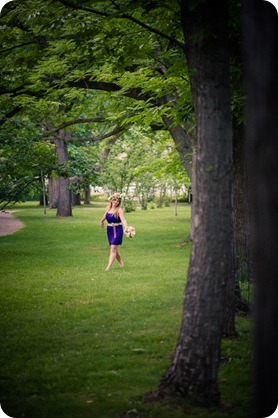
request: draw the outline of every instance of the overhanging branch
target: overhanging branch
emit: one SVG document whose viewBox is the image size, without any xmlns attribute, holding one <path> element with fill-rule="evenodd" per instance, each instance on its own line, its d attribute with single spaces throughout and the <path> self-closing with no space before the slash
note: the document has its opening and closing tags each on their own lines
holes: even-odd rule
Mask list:
<svg viewBox="0 0 278 418">
<path fill-rule="evenodd" d="M 80 142 L 97 142 L 108 138 L 115 135 L 124 133 L 129 127 L 118 127 L 103 135 L 97 135 L 93 137 L 71 137 L 63 138 L 63 141 L 68 142 L 75 142 L 73 141 Z M 43 140 L 48 140 L 52 142 L 58 139 L 62 138 L 58 136 L 47 136 L 49 137 L 44 137 Z"/>
<path fill-rule="evenodd" d="M 121 18 L 129 20 L 133 22 L 142 27 L 150 32 L 157 34 L 157 35 L 166 39 L 180 48 L 184 51 L 185 47 L 185 45 L 174 38 L 145 23 L 137 19 L 132 16 L 125 13 L 121 13 L 120 7 L 113 1 L 112 2 L 113 4 L 121 14 L 117 16 L 117 18 Z M 70 7 L 76 10 L 81 10 L 96 14 L 105 17 L 113 17 L 113 14 L 111 14 L 104 12 L 98 11 L 98 10 L 82 6 L 83 5 L 78 5 L 66 0 L 58 0 L 59 2 L 68 7 Z"/>
<path fill-rule="evenodd" d="M 21 106 L 16 106 L 16 107 L 6 114 L 0 121 L 0 126 L 4 124 L 7 120 L 11 118 L 16 114 L 20 112 L 22 108 Z"/>
<path fill-rule="evenodd" d="M 105 122 L 105 118 L 101 118 L 99 117 L 97 118 L 78 118 L 65 122 L 57 127 L 56 129 L 55 127 L 55 131 L 61 130 L 69 126 L 81 123 L 86 123 L 101 122 Z"/>
</svg>

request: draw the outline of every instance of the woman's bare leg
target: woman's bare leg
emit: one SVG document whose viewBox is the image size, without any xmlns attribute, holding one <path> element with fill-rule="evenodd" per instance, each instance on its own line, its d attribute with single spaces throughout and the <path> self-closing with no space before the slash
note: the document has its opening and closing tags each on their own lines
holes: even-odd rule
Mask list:
<svg viewBox="0 0 278 418">
<path fill-rule="evenodd" d="M 118 249 L 117 247 L 116 258 L 117 259 L 119 263 L 121 268 L 125 265 L 124 264 L 123 262 L 120 254 Z"/>
<path fill-rule="evenodd" d="M 117 255 L 117 245 L 111 245 L 110 248 L 110 253 L 108 265 L 106 269 L 106 270 L 110 270 L 115 259 L 116 259 Z"/>
</svg>

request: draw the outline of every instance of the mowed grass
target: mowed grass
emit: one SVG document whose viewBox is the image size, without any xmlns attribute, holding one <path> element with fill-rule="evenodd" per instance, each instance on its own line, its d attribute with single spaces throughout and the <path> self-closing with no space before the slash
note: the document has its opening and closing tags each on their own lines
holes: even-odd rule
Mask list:
<svg viewBox="0 0 278 418">
<path fill-rule="evenodd" d="M 6 414 L 18 418 L 45 418 L 184 417 L 206 417 L 208 411 L 197 407 L 193 404 L 168 400 L 162 403 L 144 402 L 145 395 L 157 386 L 160 378 L 170 364 L 180 327 L 183 297 L 191 244 L 179 245 L 189 233 L 190 221 L 190 206 L 181 204 L 175 217 L 173 207 L 126 213 L 127 222 L 136 228 L 137 232 L 135 239 L 124 238 L 121 252 L 125 265 L 122 270 L 116 261 L 109 273 L 105 271 L 109 254 L 109 249 L 105 230 L 100 229 L 99 222 L 106 204 L 99 202 L 87 207 L 74 208 L 73 218 L 57 219 L 55 210 L 48 210 L 45 216 L 41 207 L 21 205 L 15 215 L 27 225 L 15 234 L 0 238 L 1 260 L 1 405 Z M 222 404 L 220 409 L 213 409 L 209 412 L 212 417 L 247 418 L 250 404 L 250 321 L 240 318 L 238 324 L 240 335 L 236 341 L 223 341 L 223 362 L 220 372 Z"/>
</svg>

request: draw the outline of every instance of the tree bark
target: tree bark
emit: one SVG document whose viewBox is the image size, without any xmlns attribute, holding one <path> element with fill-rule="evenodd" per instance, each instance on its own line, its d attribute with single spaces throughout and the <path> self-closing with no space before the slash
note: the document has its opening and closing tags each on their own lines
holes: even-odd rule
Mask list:
<svg viewBox="0 0 278 418">
<path fill-rule="evenodd" d="M 72 211 L 71 196 L 69 188 L 69 183 L 68 179 L 64 177 L 59 177 L 58 191 L 57 214 L 58 217 L 67 217 L 72 216 Z M 66 142 L 62 139 L 57 139 L 54 141 L 58 158 L 58 164 L 64 164 L 68 159 L 67 150 L 67 146 Z M 61 132 L 61 138 L 63 137 L 63 133 Z"/>
<path fill-rule="evenodd" d="M 84 196 L 85 194 L 84 203 L 86 205 L 90 205 L 91 201 L 90 203 L 91 192 L 90 185 L 85 185 L 84 190 Z"/>
<path fill-rule="evenodd" d="M 231 272 L 233 272 L 235 282 L 233 285 L 235 294 L 229 298 L 227 305 L 232 307 L 231 300 L 234 300 L 233 315 L 234 311 L 247 312 L 249 309 L 249 296 L 247 300 L 242 297 L 240 284 L 244 281 L 249 283 L 251 274 L 250 263 L 250 241 L 248 238 L 250 235 L 250 224 L 247 201 L 248 201 L 248 183 L 246 167 L 246 158 L 243 115 L 244 111 L 243 107 L 238 99 L 245 95 L 243 84 L 244 75 L 243 70 L 242 31 L 242 8 L 239 2 L 234 0 L 230 2 L 230 22 L 238 22 L 238 28 L 234 27 L 230 34 L 229 41 L 229 45 L 231 57 L 231 87 L 234 99 L 233 125 L 233 207 L 234 211 L 233 218 L 233 232 L 234 236 L 233 249 L 233 254 L 231 262 Z"/>
<path fill-rule="evenodd" d="M 228 1 L 191 2 L 183 0 L 181 4 L 181 14 L 187 48 L 187 56 L 193 96 L 195 103 L 197 130 L 196 173 L 196 193 L 193 200 L 195 206 L 193 222 L 194 226 L 193 243 L 183 308 L 182 323 L 173 361 L 170 367 L 159 383 L 159 393 L 178 390 L 185 395 L 189 392 L 204 405 L 218 404 L 219 399 L 218 374 L 220 350 L 228 282 L 227 274 L 229 263 L 232 237 L 231 232 L 232 195 L 231 184 L 232 137 L 230 107 L 228 37 Z"/>
<path fill-rule="evenodd" d="M 52 175 L 50 175 L 48 179 L 49 198 L 49 205 L 50 209 L 56 209 L 58 204 L 59 185 L 59 181 Z"/>
<path fill-rule="evenodd" d="M 40 206 L 48 205 L 48 196 L 46 195 L 41 194 L 40 197 Z"/>
<path fill-rule="evenodd" d="M 278 381 L 277 333 L 278 267 L 278 187 L 278 127 L 277 108 L 278 86 L 277 80 L 278 68 L 277 52 L 278 48 L 278 18 L 276 8 L 268 2 L 245 0 L 244 27 L 246 60 L 247 118 L 246 138 L 247 146 L 248 169 L 251 186 L 251 209 L 253 221 L 252 230 L 253 256 L 255 287 L 256 322 L 255 327 L 255 376 L 254 417 L 259 418 L 272 415 L 277 407 Z"/>
<path fill-rule="evenodd" d="M 72 196 L 71 197 L 72 201 L 72 205 L 75 206 L 81 206 L 81 196 L 79 192 L 77 193 L 76 194 L 73 190 L 72 192 Z"/>
<path fill-rule="evenodd" d="M 247 312 L 249 309 L 249 302 L 242 297 L 239 280 L 246 281 L 251 281 L 251 274 L 250 233 L 250 214 L 248 202 L 249 193 L 248 180 L 248 176 L 246 164 L 246 156 L 245 137 L 244 133 L 245 129 L 243 124 L 239 125 L 234 121 L 233 126 L 233 162 L 234 206 L 234 210 L 235 214 L 234 218 L 235 238 L 235 264 L 236 275 L 235 292 L 235 308 L 240 311 Z"/>
<path fill-rule="evenodd" d="M 230 224 L 231 232 L 231 240 L 230 247 L 229 262 L 227 266 L 227 297 L 225 305 L 225 312 L 223 326 L 223 331 L 222 336 L 226 338 L 234 338 L 238 335 L 236 329 L 235 319 L 236 307 L 236 260 L 235 253 L 236 249 L 235 240 L 234 215 L 234 211 L 232 206 L 231 220 Z M 233 197 L 232 200 L 233 203 Z"/>
<path fill-rule="evenodd" d="M 72 210 L 71 197 L 70 192 L 68 188 L 68 181 L 66 178 L 62 177 L 59 180 L 59 193 L 57 211 L 56 217 L 68 217 L 72 216 Z"/>
</svg>

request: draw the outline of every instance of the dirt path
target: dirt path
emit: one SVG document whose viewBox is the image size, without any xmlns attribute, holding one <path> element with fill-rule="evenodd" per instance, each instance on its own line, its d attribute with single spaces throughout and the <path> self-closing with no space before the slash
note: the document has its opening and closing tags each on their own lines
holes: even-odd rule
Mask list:
<svg viewBox="0 0 278 418">
<path fill-rule="evenodd" d="M 0 236 L 2 236 L 9 235 L 14 233 L 18 230 L 25 226 L 24 223 L 14 217 L 11 213 L 15 211 L 10 211 L 6 212 L 0 212 Z"/>
</svg>

